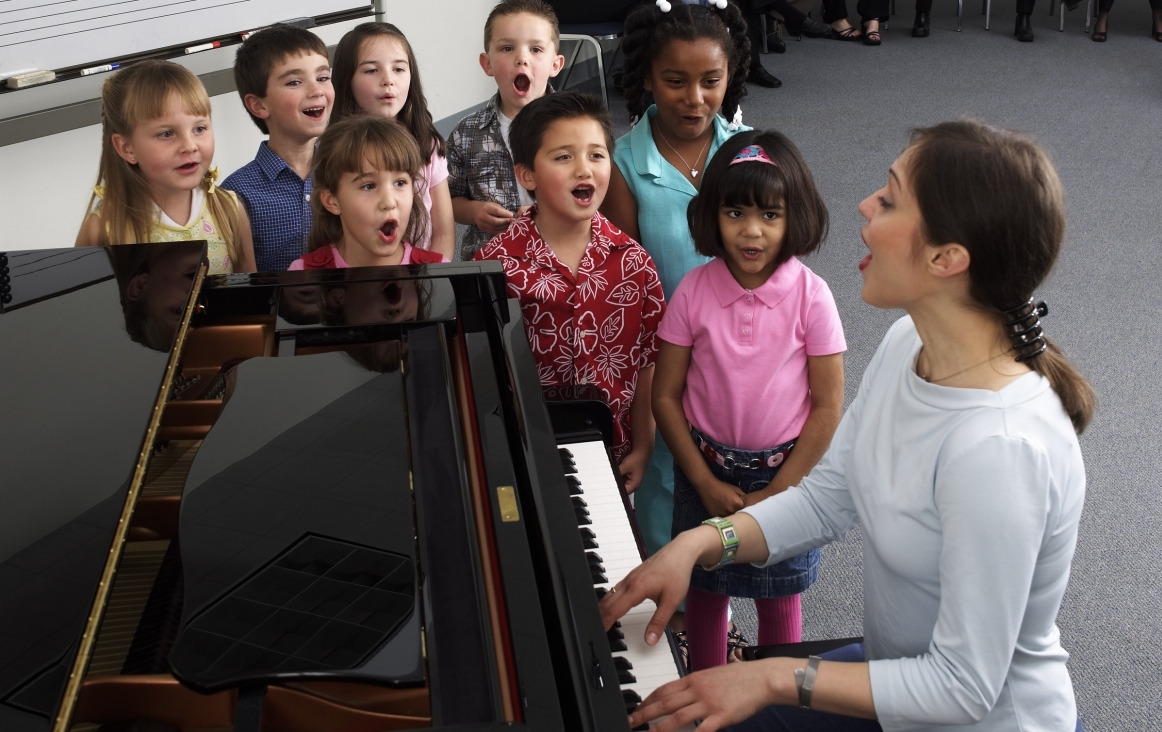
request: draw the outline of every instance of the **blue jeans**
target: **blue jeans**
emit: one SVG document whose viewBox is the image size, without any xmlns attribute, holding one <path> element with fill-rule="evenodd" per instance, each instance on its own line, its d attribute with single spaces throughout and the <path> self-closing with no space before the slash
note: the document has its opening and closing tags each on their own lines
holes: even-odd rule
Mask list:
<svg viewBox="0 0 1162 732">
<path fill-rule="evenodd" d="M 834 714 L 800 709 L 794 706 L 780 706 L 772 705 L 740 723 L 727 728 L 722 732 L 883 732 L 877 721 L 861 719 Z M 865 661 L 862 644 L 853 644 L 820 655 L 823 660 L 845 662 L 861 662 Z M 1074 732 L 1084 732 L 1079 718 Z"/>
<path fill-rule="evenodd" d="M 810 587 L 818 578 L 821 551 L 814 549 L 766 567 L 759 568 L 747 563 L 730 565 L 709 572 L 698 566 L 693 569 L 690 587 L 719 595 L 757 599 L 785 597 L 801 593 Z M 738 486 L 747 494 L 764 489 L 778 472 L 781 461 L 772 466 L 767 465 L 771 453 L 780 450 L 744 451 L 716 443 L 694 428 L 692 439 L 701 438 L 721 455 L 731 455 L 740 465 L 729 470 L 707 459 L 707 464 L 713 475 L 724 482 Z M 674 499 L 672 536 L 695 527 L 711 517 L 688 478 L 675 461 L 674 466 Z M 741 467 L 754 460 L 757 468 Z"/>
</svg>

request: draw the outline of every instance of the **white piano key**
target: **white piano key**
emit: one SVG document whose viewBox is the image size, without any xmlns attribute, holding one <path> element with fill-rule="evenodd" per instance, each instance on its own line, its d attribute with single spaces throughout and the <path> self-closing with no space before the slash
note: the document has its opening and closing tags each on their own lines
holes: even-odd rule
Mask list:
<svg viewBox="0 0 1162 732">
<path fill-rule="evenodd" d="M 608 589 L 619 582 L 642 562 L 642 558 L 604 443 L 597 441 L 564 445 L 572 454 L 577 477 L 591 522 L 587 527 L 596 535 L 597 549 L 586 550 L 600 556 L 608 581 L 594 586 Z M 625 658 L 631 663 L 635 682 L 621 685 L 621 690 L 631 689 L 644 699 L 657 688 L 680 677 L 675 657 L 665 636 L 656 646 L 648 646 L 644 640 L 645 629 L 656 608 L 654 601 L 647 600 L 631 610 L 619 621 L 627 650 L 614 652 L 614 656 Z"/>
</svg>

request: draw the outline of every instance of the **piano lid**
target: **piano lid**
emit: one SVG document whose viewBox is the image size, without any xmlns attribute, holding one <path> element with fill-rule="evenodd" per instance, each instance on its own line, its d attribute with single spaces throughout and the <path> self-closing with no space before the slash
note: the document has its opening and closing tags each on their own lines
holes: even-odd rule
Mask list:
<svg viewBox="0 0 1162 732">
<path fill-rule="evenodd" d="M 56 712 L 106 561 L 161 389 L 175 334 L 187 308 L 205 248 L 201 242 L 126 246 L 103 249 L 31 251 L 7 255 L 9 269 L 22 273 L 12 281 L 12 298 L 0 316 L 0 410 L 0 458 L 4 489 L 0 493 L 0 730 L 47 730 Z"/>
</svg>

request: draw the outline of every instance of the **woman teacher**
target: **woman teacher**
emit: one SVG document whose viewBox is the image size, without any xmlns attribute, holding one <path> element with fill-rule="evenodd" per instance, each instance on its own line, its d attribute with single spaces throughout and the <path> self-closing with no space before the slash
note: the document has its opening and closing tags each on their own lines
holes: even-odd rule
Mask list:
<svg viewBox="0 0 1162 732">
<path fill-rule="evenodd" d="M 694 563 L 710 567 L 730 559 L 765 565 L 839 539 L 858 526 L 863 527 L 865 643 L 806 661 L 786 657 L 731 664 L 687 676 L 655 690 L 630 717 L 631 727 L 664 717 L 654 728 L 665 732 L 702 719 L 701 732 L 727 728 L 748 732 L 783 730 L 973 729 L 1069 732 L 1079 727 L 1070 677 L 1055 621 L 1069 575 L 1086 485 L 1078 437 L 1095 409 L 1092 389 L 1040 329 L 1047 308 L 1031 299 L 1061 250 L 1064 228 L 1063 191 L 1046 153 L 1025 137 L 969 120 L 914 130 L 911 144 L 889 169 L 887 185 L 861 203 L 862 237 L 870 252 L 861 262 L 864 300 L 874 306 L 908 313 L 891 327 L 867 368 L 858 391 L 822 461 L 798 486 L 732 516 L 734 534 L 710 524 L 685 532 L 627 576 L 600 604 L 607 625 L 647 597 L 659 606 L 647 630 L 647 643 L 660 637 L 666 621 L 684 597 Z"/>
</svg>

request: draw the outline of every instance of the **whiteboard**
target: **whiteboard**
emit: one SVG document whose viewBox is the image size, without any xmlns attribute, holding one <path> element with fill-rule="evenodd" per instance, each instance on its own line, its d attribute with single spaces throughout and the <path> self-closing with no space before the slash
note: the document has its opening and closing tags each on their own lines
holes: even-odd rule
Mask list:
<svg viewBox="0 0 1162 732">
<path fill-rule="evenodd" d="M 220 38 L 297 17 L 314 17 L 370 5 L 370 1 L 350 0 L 0 0 L 0 78 L 32 69 L 53 70 L 108 61 L 190 43 L 207 38 Z"/>
</svg>

